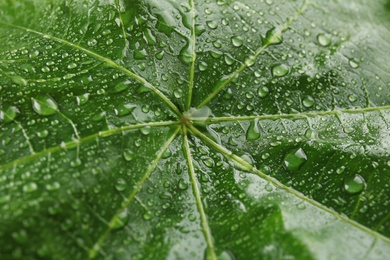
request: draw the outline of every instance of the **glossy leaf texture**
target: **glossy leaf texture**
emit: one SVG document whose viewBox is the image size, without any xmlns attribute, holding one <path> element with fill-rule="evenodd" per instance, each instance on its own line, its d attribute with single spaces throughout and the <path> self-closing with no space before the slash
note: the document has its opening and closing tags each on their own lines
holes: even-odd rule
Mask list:
<svg viewBox="0 0 390 260">
<path fill-rule="evenodd" d="M 335 1 L 303 0 L 190 0 L 186 1 L 164 0 L 16 1 L 0 0 L 0 259 L 326 259 L 385 259 L 390 253 L 390 70 L 390 1 L 339 0 Z"/>
</svg>

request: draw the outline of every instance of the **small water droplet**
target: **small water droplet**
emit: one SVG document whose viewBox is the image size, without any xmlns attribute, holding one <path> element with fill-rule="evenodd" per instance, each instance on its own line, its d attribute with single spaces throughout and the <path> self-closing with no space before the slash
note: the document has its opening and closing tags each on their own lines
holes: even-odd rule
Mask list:
<svg viewBox="0 0 390 260">
<path fill-rule="evenodd" d="M 317 35 L 317 40 L 320 45 L 325 47 L 330 45 L 331 44 L 331 40 L 330 36 L 326 34 L 321 33 Z"/>
<path fill-rule="evenodd" d="M 361 176 L 358 174 L 356 174 L 352 176 L 347 176 L 344 180 L 344 189 L 347 193 L 352 194 L 357 194 L 361 192 L 365 189 L 366 185 L 365 179 Z"/>
<path fill-rule="evenodd" d="M 205 71 L 207 69 L 208 65 L 206 62 L 201 61 L 198 66 L 199 70 L 201 71 Z"/>
<path fill-rule="evenodd" d="M 77 67 L 77 64 L 76 63 L 72 63 L 68 65 L 67 68 L 69 69 L 73 69 Z"/>
<path fill-rule="evenodd" d="M 129 219 L 129 215 L 127 209 L 126 209 L 123 211 L 109 223 L 109 226 L 114 230 L 122 228 L 125 226 Z"/>
<path fill-rule="evenodd" d="M 33 182 L 29 183 L 28 183 L 23 186 L 23 191 L 27 193 L 33 192 L 37 190 L 38 188 L 37 184 Z"/>
<path fill-rule="evenodd" d="M 117 180 L 115 185 L 115 189 L 119 191 L 122 191 L 126 189 L 126 181 L 124 179 L 120 178 L 118 179 Z"/>
<path fill-rule="evenodd" d="M 359 63 L 354 59 L 350 59 L 349 61 L 349 65 L 353 68 L 358 68 L 359 67 Z"/>
<path fill-rule="evenodd" d="M 40 115 L 46 116 L 55 114 L 58 110 L 58 107 L 56 103 L 52 97 L 46 94 L 40 94 L 35 98 L 31 98 L 33 110 Z"/>
<path fill-rule="evenodd" d="M 8 123 L 9 122 L 13 121 L 20 112 L 17 107 L 13 106 L 9 106 L 5 111 L 1 110 L 0 111 L 0 122 Z"/>
<path fill-rule="evenodd" d="M 128 149 L 127 149 L 123 151 L 123 156 L 126 161 L 130 161 L 134 159 L 135 157 L 135 153 L 132 151 Z"/>
<path fill-rule="evenodd" d="M 77 106 L 78 104 L 79 106 L 82 105 L 86 104 L 89 99 L 89 95 L 90 95 L 89 93 L 85 93 L 85 94 L 77 96 L 76 97 Z"/>
<path fill-rule="evenodd" d="M 26 86 L 28 82 L 27 81 L 27 80 L 20 76 L 11 76 L 11 80 L 15 83 L 21 86 Z"/>
<path fill-rule="evenodd" d="M 207 26 L 211 29 L 216 29 L 218 26 L 218 22 L 213 20 L 212 21 L 208 21 L 206 22 Z"/>
<path fill-rule="evenodd" d="M 156 53 L 155 56 L 158 60 L 162 60 L 164 56 L 165 53 L 163 49 L 162 51 Z"/>
<path fill-rule="evenodd" d="M 308 96 L 306 97 L 302 100 L 303 105 L 308 108 L 312 107 L 315 103 L 314 97 L 313 99 L 311 96 Z"/>
<path fill-rule="evenodd" d="M 275 77 L 282 77 L 288 74 L 289 70 L 289 67 L 287 65 L 283 64 L 277 64 L 272 67 L 272 75 Z"/>
<path fill-rule="evenodd" d="M 45 186 L 47 190 L 51 191 L 58 190 L 60 187 L 61 186 L 60 183 L 56 182 L 52 182 L 54 183 L 48 184 Z"/>
<path fill-rule="evenodd" d="M 345 171 L 346 167 L 344 166 L 340 166 L 342 167 L 339 167 L 336 171 L 337 174 L 341 174 Z"/>
<path fill-rule="evenodd" d="M 257 91 L 258 96 L 262 98 L 266 97 L 269 93 L 269 89 L 265 86 L 260 86 Z"/>
<path fill-rule="evenodd" d="M 269 45 L 278 44 L 282 43 L 283 40 L 281 31 L 276 29 L 277 28 L 272 28 L 266 32 L 266 36 L 265 36 L 263 45 Z"/>
<path fill-rule="evenodd" d="M 117 106 L 114 110 L 115 114 L 120 117 L 128 115 L 133 112 L 133 111 L 136 107 L 136 105 L 132 104 L 124 104 Z"/>
<path fill-rule="evenodd" d="M 242 46 L 243 42 L 243 41 L 242 37 L 238 36 L 233 36 L 231 39 L 232 43 L 235 47 L 239 47 Z"/>
<path fill-rule="evenodd" d="M 295 171 L 299 169 L 307 160 L 307 156 L 302 148 L 298 148 L 290 152 L 284 157 L 283 164 L 284 168 L 290 171 Z"/>
<path fill-rule="evenodd" d="M 351 102 L 355 102 L 357 99 L 358 98 L 354 95 L 352 94 L 348 96 L 349 101 Z"/>
<path fill-rule="evenodd" d="M 180 179 L 178 185 L 179 189 L 184 190 L 186 190 L 188 187 L 188 182 L 187 184 L 184 180 Z"/>
</svg>

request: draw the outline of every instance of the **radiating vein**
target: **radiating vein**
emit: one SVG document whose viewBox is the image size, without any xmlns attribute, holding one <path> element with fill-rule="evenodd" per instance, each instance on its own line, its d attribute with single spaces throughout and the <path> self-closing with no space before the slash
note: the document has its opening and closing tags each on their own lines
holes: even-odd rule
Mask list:
<svg viewBox="0 0 390 260">
<path fill-rule="evenodd" d="M 280 114 L 266 115 L 244 116 L 235 116 L 217 117 L 205 118 L 203 117 L 193 118 L 190 119 L 195 122 L 197 121 L 204 122 L 215 122 L 236 121 L 244 121 L 258 119 L 260 120 L 265 119 L 269 119 L 274 120 L 272 119 L 293 118 L 302 118 L 320 116 L 332 115 L 336 115 L 342 113 L 349 113 L 351 114 L 356 113 L 373 112 L 378 111 L 389 110 L 390 106 L 381 106 L 377 107 L 372 107 L 352 109 L 346 109 L 326 111 L 309 112 L 305 112 L 289 114 Z"/>
<path fill-rule="evenodd" d="M 185 150 L 186 157 L 189 169 L 189 175 L 190 175 L 193 192 L 195 197 L 198 210 L 201 220 L 202 230 L 204 234 L 206 241 L 208 250 L 207 251 L 210 260 L 216 260 L 217 258 L 215 251 L 211 230 L 209 226 L 206 214 L 202 203 L 200 191 L 197 179 L 195 173 L 190 149 L 189 144 L 187 132 L 186 128 L 184 128 L 184 132 L 183 139 Z"/>
<path fill-rule="evenodd" d="M 0 171 L 7 168 L 23 163 L 27 162 L 36 158 L 38 158 L 54 152 L 81 144 L 81 143 L 90 141 L 100 137 L 106 137 L 129 130 L 135 129 L 139 129 L 145 127 L 154 127 L 167 126 L 176 125 L 180 123 L 176 121 L 166 121 L 164 122 L 159 122 L 147 123 L 135 125 L 131 125 L 103 131 L 98 132 L 98 133 L 87 136 L 80 139 L 73 140 L 59 145 L 48 148 L 39 152 L 36 152 L 24 157 L 19 158 L 15 160 L 2 165 L 0 165 Z"/>
<path fill-rule="evenodd" d="M 258 56 L 264 52 L 276 39 L 276 37 L 280 37 L 283 32 L 288 29 L 294 20 L 295 20 L 304 13 L 311 4 L 313 0 L 306 0 L 296 13 L 290 18 L 286 20 L 282 27 L 277 28 L 275 32 L 271 38 L 262 46 L 258 49 L 254 55 L 247 58 L 241 66 L 234 72 L 230 74 L 225 78 L 223 78 L 221 83 L 217 86 L 214 91 L 197 106 L 197 108 L 201 108 L 208 103 L 221 91 L 235 78 L 246 68 L 256 60 Z"/>
<path fill-rule="evenodd" d="M 337 218 L 371 235 L 376 238 L 380 239 L 390 244 L 390 238 L 386 237 L 381 234 L 362 225 L 352 220 L 346 216 L 339 213 L 331 209 L 308 197 L 292 188 L 287 186 L 280 182 L 276 179 L 264 173 L 257 169 L 246 161 L 229 150 L 215 142 L 204 134 L 202 133 L 194 127 L 190 125 L 189 130 L 197 136 L 206 143 L 207 143 L 216 150 L 223 154 L 227 159 L 235 162 L 248 171 L 253 173 L 277 187 L 307 202 L 320 209 L 333 215 Z"/>
<path fill-rule="evenodd" d="M 142 77 L 134 73 L 113 61 L 94 52 L 90 50 L 78 45 L 63 39 L 50 35 L 25 27 L 7 23 L 1 21 L 0 24 L 26 31 L 32 33 L 42 36 L 44 38 L 50 39 L 67 45 L 82 51 L 95 58 L 104 62 L 110 66 L 122 72 L 136 80 L 141 83 L 146 87 L 150 89 L 166 103 L 177 115 L 181 114 L 178 108 L 159 90 Z"/>
<path fill-rule="evenodd" d="M 191 106 L 193 89 L 194 85 L 195 66 L 196 56 L 196 43 L 195 24 L 195 8 L 193 0 L 190 0 L 191 10 L 192 21 L 191 40 L 192 57 L 190 71 L 189 86 L 187 102 L 185 110 L 189 110 L 190 106 Z"/>
<path fill-rule="evenodd" d="M 111 219 L 108 226 L 107 230 L 103 233 L 94 245 L 90 248 L 88 257 L 90 259 L 95 258 L 100 251 L 102 246 L 106 240 L 112 230 L 112 228 L 118 220 L 120 216 L 128 207 L 135 198 L 135 197 L 142 188 L 145 181 L 149 178 L 151 173 L 152 173 L 163 156 L 164 153 L 169 146 L 173 141 L 179 132 L 182 127 L 178 126 L 175 132 L 171 136 L 165 143 L 158 152 L 155 159 L 151 163 L 145 172 L 143 176 L 138 182 L 135 186 L 134 189 L 126 199 L 122 206 L 118 211 Z"/>
</svg>

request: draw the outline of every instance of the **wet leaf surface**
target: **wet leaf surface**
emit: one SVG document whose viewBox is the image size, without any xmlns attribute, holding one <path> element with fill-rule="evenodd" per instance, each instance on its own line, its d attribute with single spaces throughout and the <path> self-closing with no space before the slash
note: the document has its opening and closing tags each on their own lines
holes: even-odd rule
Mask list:
<svg viewBox="0 0 390 260">
<path fill-rule="evenodd" d="M 388 1 L 318 1 L 314 0 L 282 1 L 263 0 L 179 1 L 8 1 L 0 0 L 0 180 L 0 257 L 6 259 L 87 259 L 333 259 L 384 259 L 390 252 L 389 189 L 390 167 L 390 77 L 389 73 L 390 25 Z"/>
</svg>

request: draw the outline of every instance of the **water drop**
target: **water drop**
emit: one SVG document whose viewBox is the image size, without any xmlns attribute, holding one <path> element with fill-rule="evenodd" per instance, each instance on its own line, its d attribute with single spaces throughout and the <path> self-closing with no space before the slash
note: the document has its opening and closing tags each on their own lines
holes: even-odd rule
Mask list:
<svg viewBox="0 0 390 260">
<path fill-rule="evenodd" d="M 331 39 L 329 35 L 321 33 L 317 35 L 317 40 L 320 45 L 325 47 L 330 45 L 331 43 Z"/>
<path fill-rule="evenodd" d="M 347 193 L 352 194 L 357 194 L 361 192 L 365 189 L 366 185 L 366 183 L 363 177 L 357 174 L 354 174 L 356 175 L 346 177 L 344 180 L 344 189 Z"/>
<path fill-rule="evenodd" d="M 243 41 L 242 37 L 238 36 L 233 36 L 231 39 L 232 43 L 235 47 L 239 47 L 242 46 L 243 42 Z"/>
<path fill-rule="evenodd" d="M 163 49 L 162 51 L 156 53 L 155 55 L 156 59 L 161 60 L 163 59 L 165 53 Z"/>
<path fill-rule="evenodd" d="M 123 151 L 123 156 L 126 161 L 130 161 L 134 159 L 135 157 L 135 153 L 132 151 L 128 149 L 127 149 Z"/>
<path fill-rule="evenodd" d="M 353 68 L 358 68 L 359 66 L 358 62 L 354 59 L 350 59 L 349 61 L 349 65 Z"/>
<path fill-rule="evenodd" d="M 214 21 L 208 21 L 206 22 L 207 26 L 211 29 L 216 29 L 218 26 L 218 22 L 213 20 Z"/>
<path fill-rule="evenodd" d="M 299 169 L 307 160 L 307 156 L 302 148 L 298 148 L 290 152 L 285 156 L 283 160 L 283 164 L 284 168 L 290 171 L 295 171 Z"/>
<path fill-rule="evenodd" d="M 257 91 L 258 96 L 262 98 L 266 97 L 269 93 L 269 89 L 265 86 L 260 86 Z"/>
<path fill-rule="evenodd" d="M 341 174 L 345 171 L 346 167 L 344 166 L 340 166 L 342 167 L 339 167 L 336 171 L 337 174 Z"/>
<path fill-rule="evenodd" d="M 23 186 L 23 191 L 27 193 L 33 192 L 37 190 L 38 188 L 37 184 L 33 182 L 26 184 Z"/>
<path fill-rule="evenodd" d="M 21 86 L 26 86 L 27 84 L 27 80 L 20 76 L 11 76 L 11 80 L 15 83 Z"/>
<path fill-rule="evenodd" d="M 306 97 L 302 100 L 303 105 L 308 108 L 312 107 L 315 103 L 314 97 L 313 99 L 311 96 L 308 96 Z"/>
<path fill-rule="evenodd" d="M 258 124 L 256 120 L 255 121 L 251 121 L 250 125 L 246 133 L 246 139 L 249 140 L 257 140 L 260 136 L 260 132 L 258 128 Z"/>
<path fill-rule="evenodd" d="M 352 94 L 348 96 L 349 101 L 351 102 L 355 102 L 357 99 L 358 98 L 354 95 Z"/>
<path fill-rule="evenodd" d="M 207 69 L 208 65 L 206 62 L 201 61 L 198 66 L 199 70 L 201 71 L 205 71 Z"/>
<path fill-rule="evenodd" d="M 188 187 L 188 182 L 187 184 L 184 180 L 180 179 L 178 185 L 179 189 L 184 190 L 186 190 Z"/>
<path fill-rule="evenodd" d="M 133 55 L 134 59 L 138 60 L 142 60 L 146 58 L 147 57 L 147 53 L 145 49 L 138 50 L 138 49 L 134 51 Z"/>
<path fill-rule="evenodd" d="M 35 98 L 31 98 L 33 110 L 40 115 L 46 116 L 55 114 L 58 110 L 58 107 L 56 103 L 52 97 L 46 94 L 40 94 Z"/>
<path fill-rule="evenodd" d="M 61 186 L 60 183 L 56 182 L 52 182 L 54 183 L 48 184 L 45 186 L 48 191 L 51 191 L 58 190 L 60 187 Z"/>
<path fill-rule="evenodd" d="M 277 64 L 272 67 L 272 75 L 275 77 L 282 77 L 288 74 L 289 70 L 289 67 L 287 65 L 283 64 Z"/>
<path fill-rule="evenodd" d="M 20 112 L 17 107 L 13 106 L 9 106 L 5 111 L 1 110 L 0 111 L 0 122 L 8 123 L 9 122 L 13 121 Z"/>
<path fill-rule="evenodd" d="M 76 97 L 77 106 L 78 104 L 79 106 L 82 105 L 86 104 L 89 99 L 89 95 L 90 95 L 89 93 L 85 93 L 85 94 L 77 96 Z"/>
<path fill-rule="evenodd" d="M 125 226 L 129 219 L 129 215 L 127 209 L 126 209 L 123 211 L 109 223 L 110 228 L 114 230 L 122 228 Z"/>
<path fill-rule="evenodd" d="M 69 69 L 73 69 L 77 67 L 77 64 L 76 63 L 72 63 L 68 65 L 67 68 Z"/>
<path fill-rule="evenodd" d="M 126 189 L 126 181 L 124 179 L 120 178 L 118 179 L 117 180 L 115 185 L 115 189 L 118 191 L 122 191 Z"/>
<path fill-rule="evenodd" d="M 266 35 L 264 39 L 263 45 L 269 45 L 278 44 L 282 43 L 283 39 L 281 33 L 281 31 L 276 29 L 277 28 L 272 28 L 266 32 Z"/>
<path fill-rule="evenodd" d="M 182 48 L 178 56 L 181 61 L 185 64 L 191 64 L 191 63 L 193 60 L 193 53 L 192 44 L 191 46 L 190 41 L 187 41 L 186 45 Z"/>
<path fill-rule="evenodd" d="M 120 117 L 128 115 L 133 112 L 133 111 L 136 107 L 136 105 L 132 104 L 124 104 L 117 106 L 114 110 L 115 114 Z"/>
</svg>

